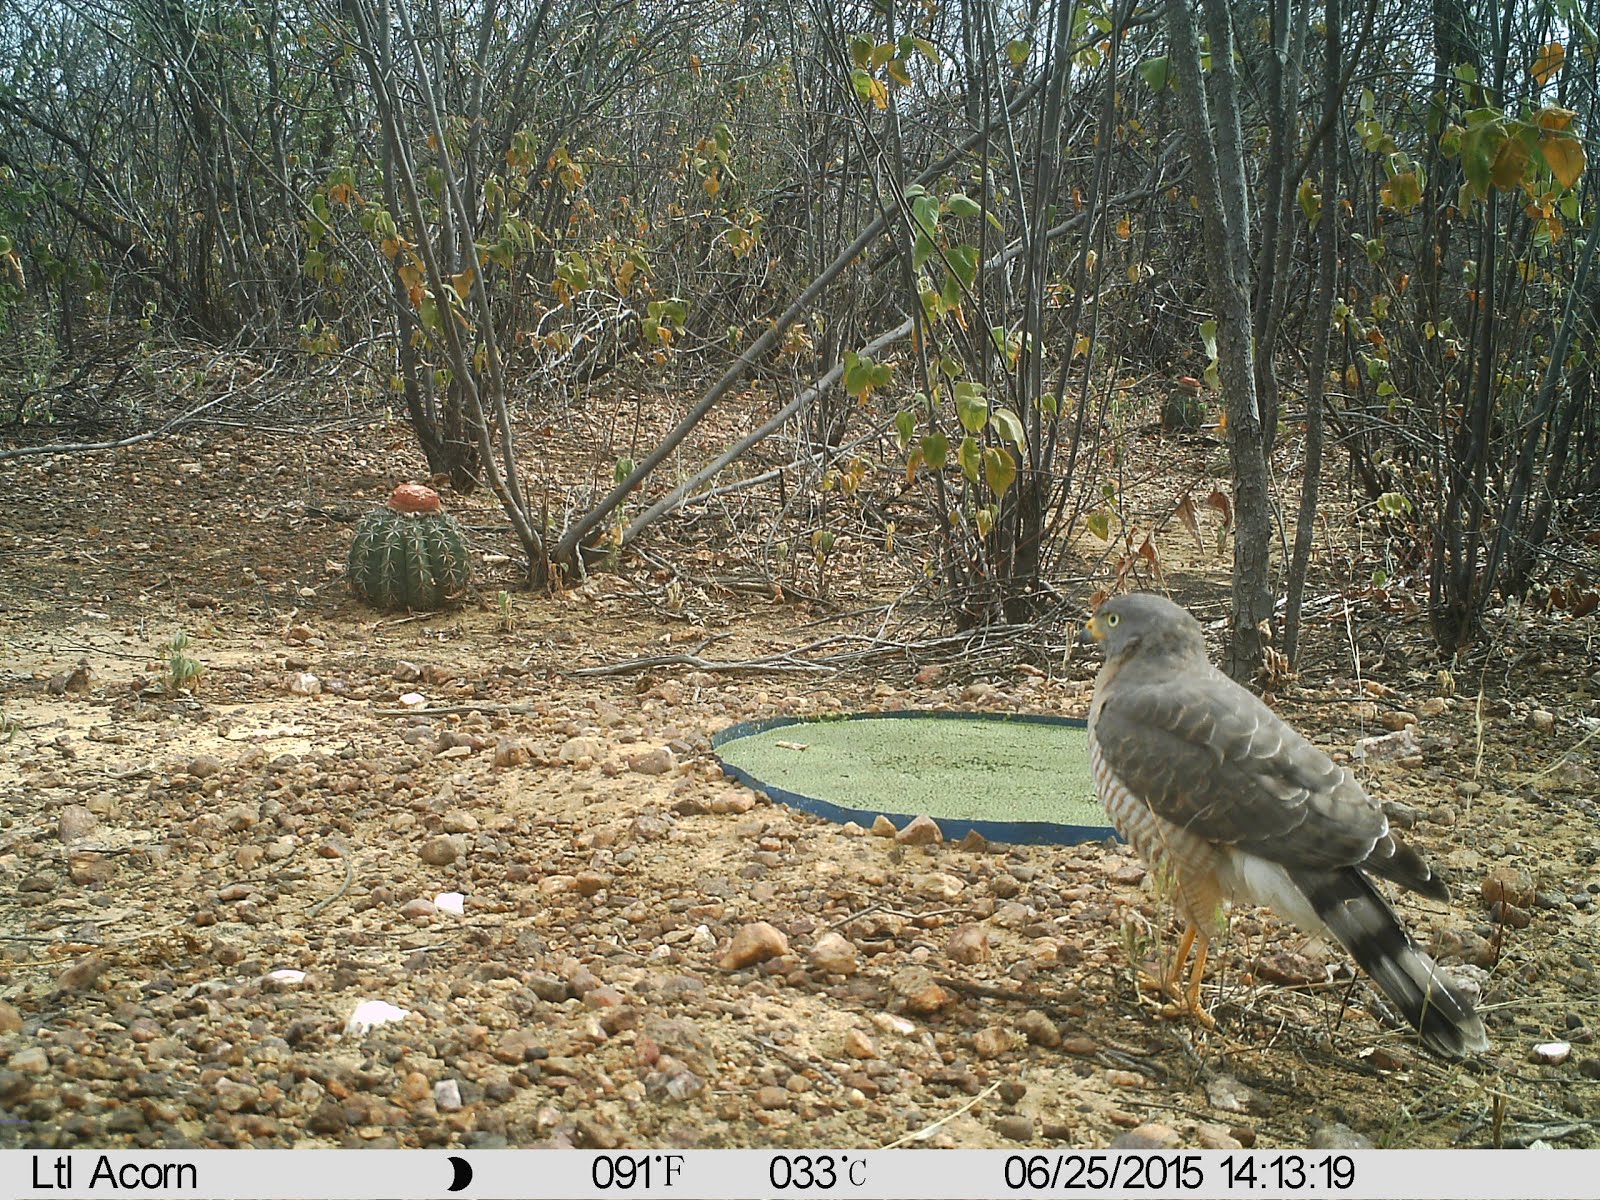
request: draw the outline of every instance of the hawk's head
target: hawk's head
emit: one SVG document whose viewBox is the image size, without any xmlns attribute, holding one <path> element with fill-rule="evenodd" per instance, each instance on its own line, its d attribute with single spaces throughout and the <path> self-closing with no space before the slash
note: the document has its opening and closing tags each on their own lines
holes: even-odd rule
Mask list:
<svg viewBox="0 0 1600 1200">
<path fill-rule="evenodd" d="M 1136 650 L 1149 654 L 1206 657 L 1204 637 L 1197 621 L 1182 607 L 1155 593 L 1132 593 L 1112 598 L 1102 603 L 1080 634 L 1080 642 L 1099 643 L 1108 661 Z"/>
</svg>

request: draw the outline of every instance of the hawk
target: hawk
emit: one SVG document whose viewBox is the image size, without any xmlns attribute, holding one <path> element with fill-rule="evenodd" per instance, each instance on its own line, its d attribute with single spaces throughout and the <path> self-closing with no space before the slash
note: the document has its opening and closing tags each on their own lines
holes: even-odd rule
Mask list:
<svg viewBox="0 0 1600 1200">
<path fill-rule="evenodd" d="M 1310 935 L 1329 934 L 1362 966 L 1433 1051 L 1453 1059 L 1488 1049 L 1484 1024 L 1459 986 L 1420 949 L 1373 881 L 1375 876 L 1434 899 L 1447 900 L 1450 892 L 1425 861 L 1393 833 L 1381 808 L 1351 775 L 1285 723 L 1257 697 L 1210 665 L 1200 625 L 1187 611 L 1158 594 L 1134 593 L 1103 602 L 1079 637 L 1104 651 L 1087 725 L 1095 787 L 1115 827 L 1147 863 L 1171 874 L 1185 930 L 1176 960 L 1158 987 L 1174 1002 L 1166 1011 L 1214 1024 L 1198 998 L 1211 933 L 1228 903 L 1266 905 Z M 1199 943 L 1186 991 L 1178 988 L 1187 958 Z"/>
</svg>

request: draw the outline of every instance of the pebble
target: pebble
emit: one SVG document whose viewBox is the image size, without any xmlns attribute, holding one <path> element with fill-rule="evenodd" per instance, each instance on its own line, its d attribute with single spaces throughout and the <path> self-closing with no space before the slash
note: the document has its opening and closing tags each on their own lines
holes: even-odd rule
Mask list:
<svg viewBox="0 0 1600 1200">
<path fill-rule="evenodd" d="M 459 1082 L 454 1079 L 445 1079 L 436 1084 L 433 1089 L 433 1096 L 435 1107 L 441 1112 L 452 1112 L 460 1110 L 463 1105 Z"/>
<path fill-rule="evenodd" d="M 662 775 L 670 772 L 676 767 L 676 757 L 669 747 L 662 746 L 653 748 L 627 756 L 626 760 L 630 770 L 636 773 L 646 775 Z"/>
<path fill-rule="evenodd" d="M 1414 726 L 1418 724 L 1418 719 L 1415 713 L 1403 710 L 1392 710 L 1384 712 L 1379 721 L 1385 729 L 1397 732 L 1403 730 L 1408 726 Z"/>
<path fill-rule="evenodd" d="M 455 839 L 445 835 L 438 835 L 425 842 L 419 852 L 420 859 L 430 866 L 445 866 L 454 862 L 460 853 Z"/>
<path fill-rule="evenodd" d="M 4 1035 L 18 1032 L 22 1029 L 23 1021 L 20 1011 L 9 1002 L 0 999 L 0 1035 Z"/>
<path fill-rule="evenodd" d="M 111 965 L 107 959 L 96 953 L 91 953 L 73 963 L 58 976 L 57 985 L 61 990 L 68 991 L 80 990 L 90 987 Z"/>
<path fill-rule="evenodd" d="M 974 1052 L 980 1059 L 991 1059 L 1000 1057 L 1012 1050 L 1015 1045 L 1016 1033 L 1001 1026 L 989 1026 L 974 1034 L 972 1040 Z"/>
<path fill-rule="evenodd" d="M 789 1108 L 793 1097 L 785 1088 L 773 1086 L 763 1086 L 754 1093 L 754 1101 L 757 1107 L 766 1110 L 777 1110 Z"/>
<path fill-rule="evenodd" d="M 956 999 L 955 995 L 937 983 L 931 981 L 905 995 L 906 1010 L 919 1016 L 927 1016 L 938 1012 L 954 1003 Z"/>
<path fill-rule="evenodd" d="M 852 942 L 835 931 L 828 931 L 817 939 L 809 952 L 808 961 L 815 970 L 838 975 L 854 975 L 859 969 L 859 952 Z"/>
<path fill-rule="evenodd" d="M 313 696 L 322 693 L 322 683 L 316 675 L 308 672 L 298 672 L 290 675 L 287 684 L 288 690 L 293 694 L 304 696 Z"/>
<path fill-rule="evenodd" d="M 1571 1054 L 1572 1046 L 1570 1042 L 1561 1041 L 1540 1044 L 1533 1046 L 1529 1060 L 1535 1063 L 1546 1065 L 1559 1065 L 1565 1062 Z"/>
<path fill-rule="evenodd" d="M 45 1050 L 39 1047 L 31 1047 L 17 1052 L 8 1057 L 6 1065 L 8 1070 L 21 1074 L 42 1074 L 49 1069 L 48 1058 Z"/>
<path fill-rule="evenodd" d="M 479 821 L 472 813 L 458 809 L 447 812 L 442 819 L 441 826 L 445 833 L 450 834 L 476 832 L 479 828 Z"/>
<path fill-rule="evenodd" d="M 1035 1123 L 1032 1118 L 1018 1114 L 1011 1114 L 998 1117 L 994 1123 L 995 1132 L 1012 1141 L 1023 1142 L 1031 1141 L 1035 1136 Z"/>
<path fill-rule="evenodd" d="M 1030 1043 L 1047 1048 L 1055 1048 L 1062 1044 L 1062 1034 L 1055 1022 L 1041 1010 L 1031 1009 L 1022 1014 L 1018 1021 L 1018 1028 Z"/>
<path fill-rule="evenodd" d="M 1209 1105 L 1213 1108 L 1224 1112 L 1237 1113 L 1249 1110 L 1256 1103 L 1254 1094 L 1247 1086 L 1231 1075 L 1222 1074 L 1213 1076 L 1205 1081 L 1204 1087 Z"/>
<path fill-rule="evenodd" d="M 1410 727 L 1392 733 L 1359 739 L 1352 748 L 1352 758 L 1374 761 L 1384 761 L 1419 754 L 1421 749 Z"/>
<path fill-rule="evenodd" d="M 205 779 L 219 774 L 223 768 L 222 761 L 214 754 L 201 754 L 196 756 L 188 762 L 185 769 L 187 774 L 196 779 Z"/>
<path fill-rule="evenodd" d="M 400 907 L 400 915 L 410 920 L 424 920 L 429 919 L 436 914 L 436 907 L 431 901 L 418 897 L 410 900 Z"/>
<path fill-rule="evenodd" d="M 1523 869 L 1508 865 L 1493 867 L 1487 874 L 1480 887 L 1480 893 L 1486 905 L 1501 903 L 1523 909 L 1530 908 L 1535 899 L 1535 887 L 1531 875 Z"/>
<path fill-rule="evenodd" d="M 1108 1148 L 1118 1150 L 1162 1150 L 1173 1149 L 1181 1145 L 1181 1138 L 1177 1131 L 1168 1126 L 1157 1123 L 1143 1123 L 1118 1135 L 1110 1141 Z"/>
<path fill-rule="evenodd" d="M 988 961 L 992 956 L 987 929 L 977 924 L 965 924 L 953 932 L 947 945 L 946 956 L 950 961 L 964 965 L 973 965 Z"/>
<path fill-rule="evenodd" d="M 936 822 L 928 815 L 919 815 L 893 836 L 900 845 L 919 846 L 942 843 L 944 839 L 942 831 Z M 873 832 L 877 832 L 876 823 Z"/>
<path fill-rule="evenodd" d="M 1009 899 L 1014 897 L 1022 891 L 1022 885 L 1016 877 L 1008 873 L 1002 873 L 995 876 L 989 883 L 989 892 L 998 899 Z"/>
<path fill-rule="evenodd" d="M 118 870 L 116 860 L 92 853 L 74 853 L 69 860 L 69 876 L 76 885 L 103 885 L 110 882 L 116 875 Z"/>
<path fill-rule="evenodd" d="M 532 750 L 526 743 L 516 739 L 503 738 L 496 743 L 493 758 L 493 766 L 497 768 L 506 768 L 524 765 L 532 760 Z"/>
<path fill-rule="evenodd" d="M 1535 709 L 1528 714 L 1528 725 L 1537 732 L 1543 734 L 1549 733 L 1553 730 L 1555 722 L 1554 714 L 1547 710 Z"/>
<path fill-rule="evenodd" d="M 878 1057 L 877 1049 L 868 1035 L 861 1030 L 852 1028 L 846 1031 L 844 1038 L 844 1052 L 848 1057 L 859 1060 L 874 1059 Z"/>
<path fill-rule="evenodd" d="M 66 843 L 82 840 L 94 833 L 98 823 L 97 819 L 91 811 L 83 805 L 71 804 L 63 809 L 58 819 L 57 831 L 59 840 Z"/>
<path fill-rule="evenodd" d="M 786 935 L 767 922 L 754 922 L 743 926 L 734 934 L 728 950 L 718 962 L 719 968 L 726 971 L 738 970 L 769 959 L 789 953 L 789 943 Z"/>
<path fill-rule="evenodd" d="M 1195 1138 L 1200 1148 L 1211 1150 L 1238 1150 L 1243 1148 L 1243 1143 L 1225 1128 L 1207 1123 L 1199 1123 L 1195 1129 Z"/>
<path fill-rule="evenodd" d="M 943 872 L 935 872 L 918 879 L 916 886 L 918 894 L 936 900 L 947 902 L 952 901 L 961 895 L 966 889 L 965 881 L 956 876 Z"/>
<path fill-rule="evenodd" d="M 1318 1123 L 1313 1131 L 1308 1144 L 1310 1149 L 1329 1150 L 1353 1150 L 1374 1148 L 1369 1139 L 1341 1122 Z"/>
<path fill-rule="evenodd" d="M 587 736 L 576 736 L 567 739 L 558 750 L 557 757 L 560 762 L 578 765 L 589 765 L 605 757 L 605 744 L 598 738 Z"/>
</svg>

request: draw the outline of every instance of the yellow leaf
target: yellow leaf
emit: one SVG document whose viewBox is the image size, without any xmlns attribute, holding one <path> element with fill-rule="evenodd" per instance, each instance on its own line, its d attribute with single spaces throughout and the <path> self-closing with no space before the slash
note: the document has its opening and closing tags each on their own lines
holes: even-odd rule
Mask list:
<svg viewBox="0 0 1600 1200">
<path fill-rule="evenodd" d="M 1560 132 L 1568 129 L 1578 114 L 1573 110 L 1550 105 L 1542 108 L 1535 115 L 1535 120 L 1540 129 L 1549 132 Z"/>
<path fill-rule="evenodd" d="M 1564 189 L 1571 189 L 1582 175 L 1586 162 L 1584 149 L 1577 138 L 1569 136 L 1543 137 L 1540 142 L 1540 149 L 1554 176 Z"/>
<path fill-rule="evenodd" d="M 1116 234 L 1121 240 L 1128 240 L 1131 236 L 1131 223 L 1129 217 L 1124 215 L 1118 222 L 1115 228 Z"/>
<path fill-rule="evenodd" d="M 1495 155 L 1491 168 L 1491 180 L 1495 187 L 1508 189 L 1521 182 L 1529 157 L 1528 149 L 1520 138 L 1512 136 L 1502 141 Z"/>
<path fill-rule="evenodd" d="M 993 526 L 993 512 L 986 507 L 978 510 L 974 515 L 974 521 L 980 538 L 986 538 Z"/>
<path fill-rule="evenodd" d="M 1530 68 L 1530 73 L 1538 85 L 1542 87 L 1561 70 L 1565 60 L 1564 46 L 1560 43 L 1553 42 L 1542 47 L 1536 59 Z"/>
<path fill-rule="evenodd" d="M 458 298 L 465 300 L 471 289 L 476 273 L 476 268 L 470 268 L 453 276 L 451 282 Z"/>
</svg>

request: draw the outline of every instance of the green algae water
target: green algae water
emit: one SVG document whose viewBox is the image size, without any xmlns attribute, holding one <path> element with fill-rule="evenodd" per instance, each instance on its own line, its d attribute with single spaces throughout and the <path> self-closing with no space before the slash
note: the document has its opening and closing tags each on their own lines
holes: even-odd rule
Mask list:
<svg viewBox="0 0 1600 1200">
<path fill-rule="evenodd" d="M 1107 835 L 1105 813 L 1095 796 L 1088 761 L 1087 732 L 1081 723 L 1058 719 L 934 713 L 899 713 L 734 727 L 717 738 L 717 753 L 734 774 L 782 802 L 793 803 L 837 820 L 872 820 L 877 813 L 912 816 L 926 814 L 944 825 L 973 823 L 992 840 L 1073 841 Z M 1008 838 L 1003 825 L 1033 826 L 1032 835 Z M 1039 826 L 1066 827 L 1059 836 L 1048 836 Z"/>
</svg>

